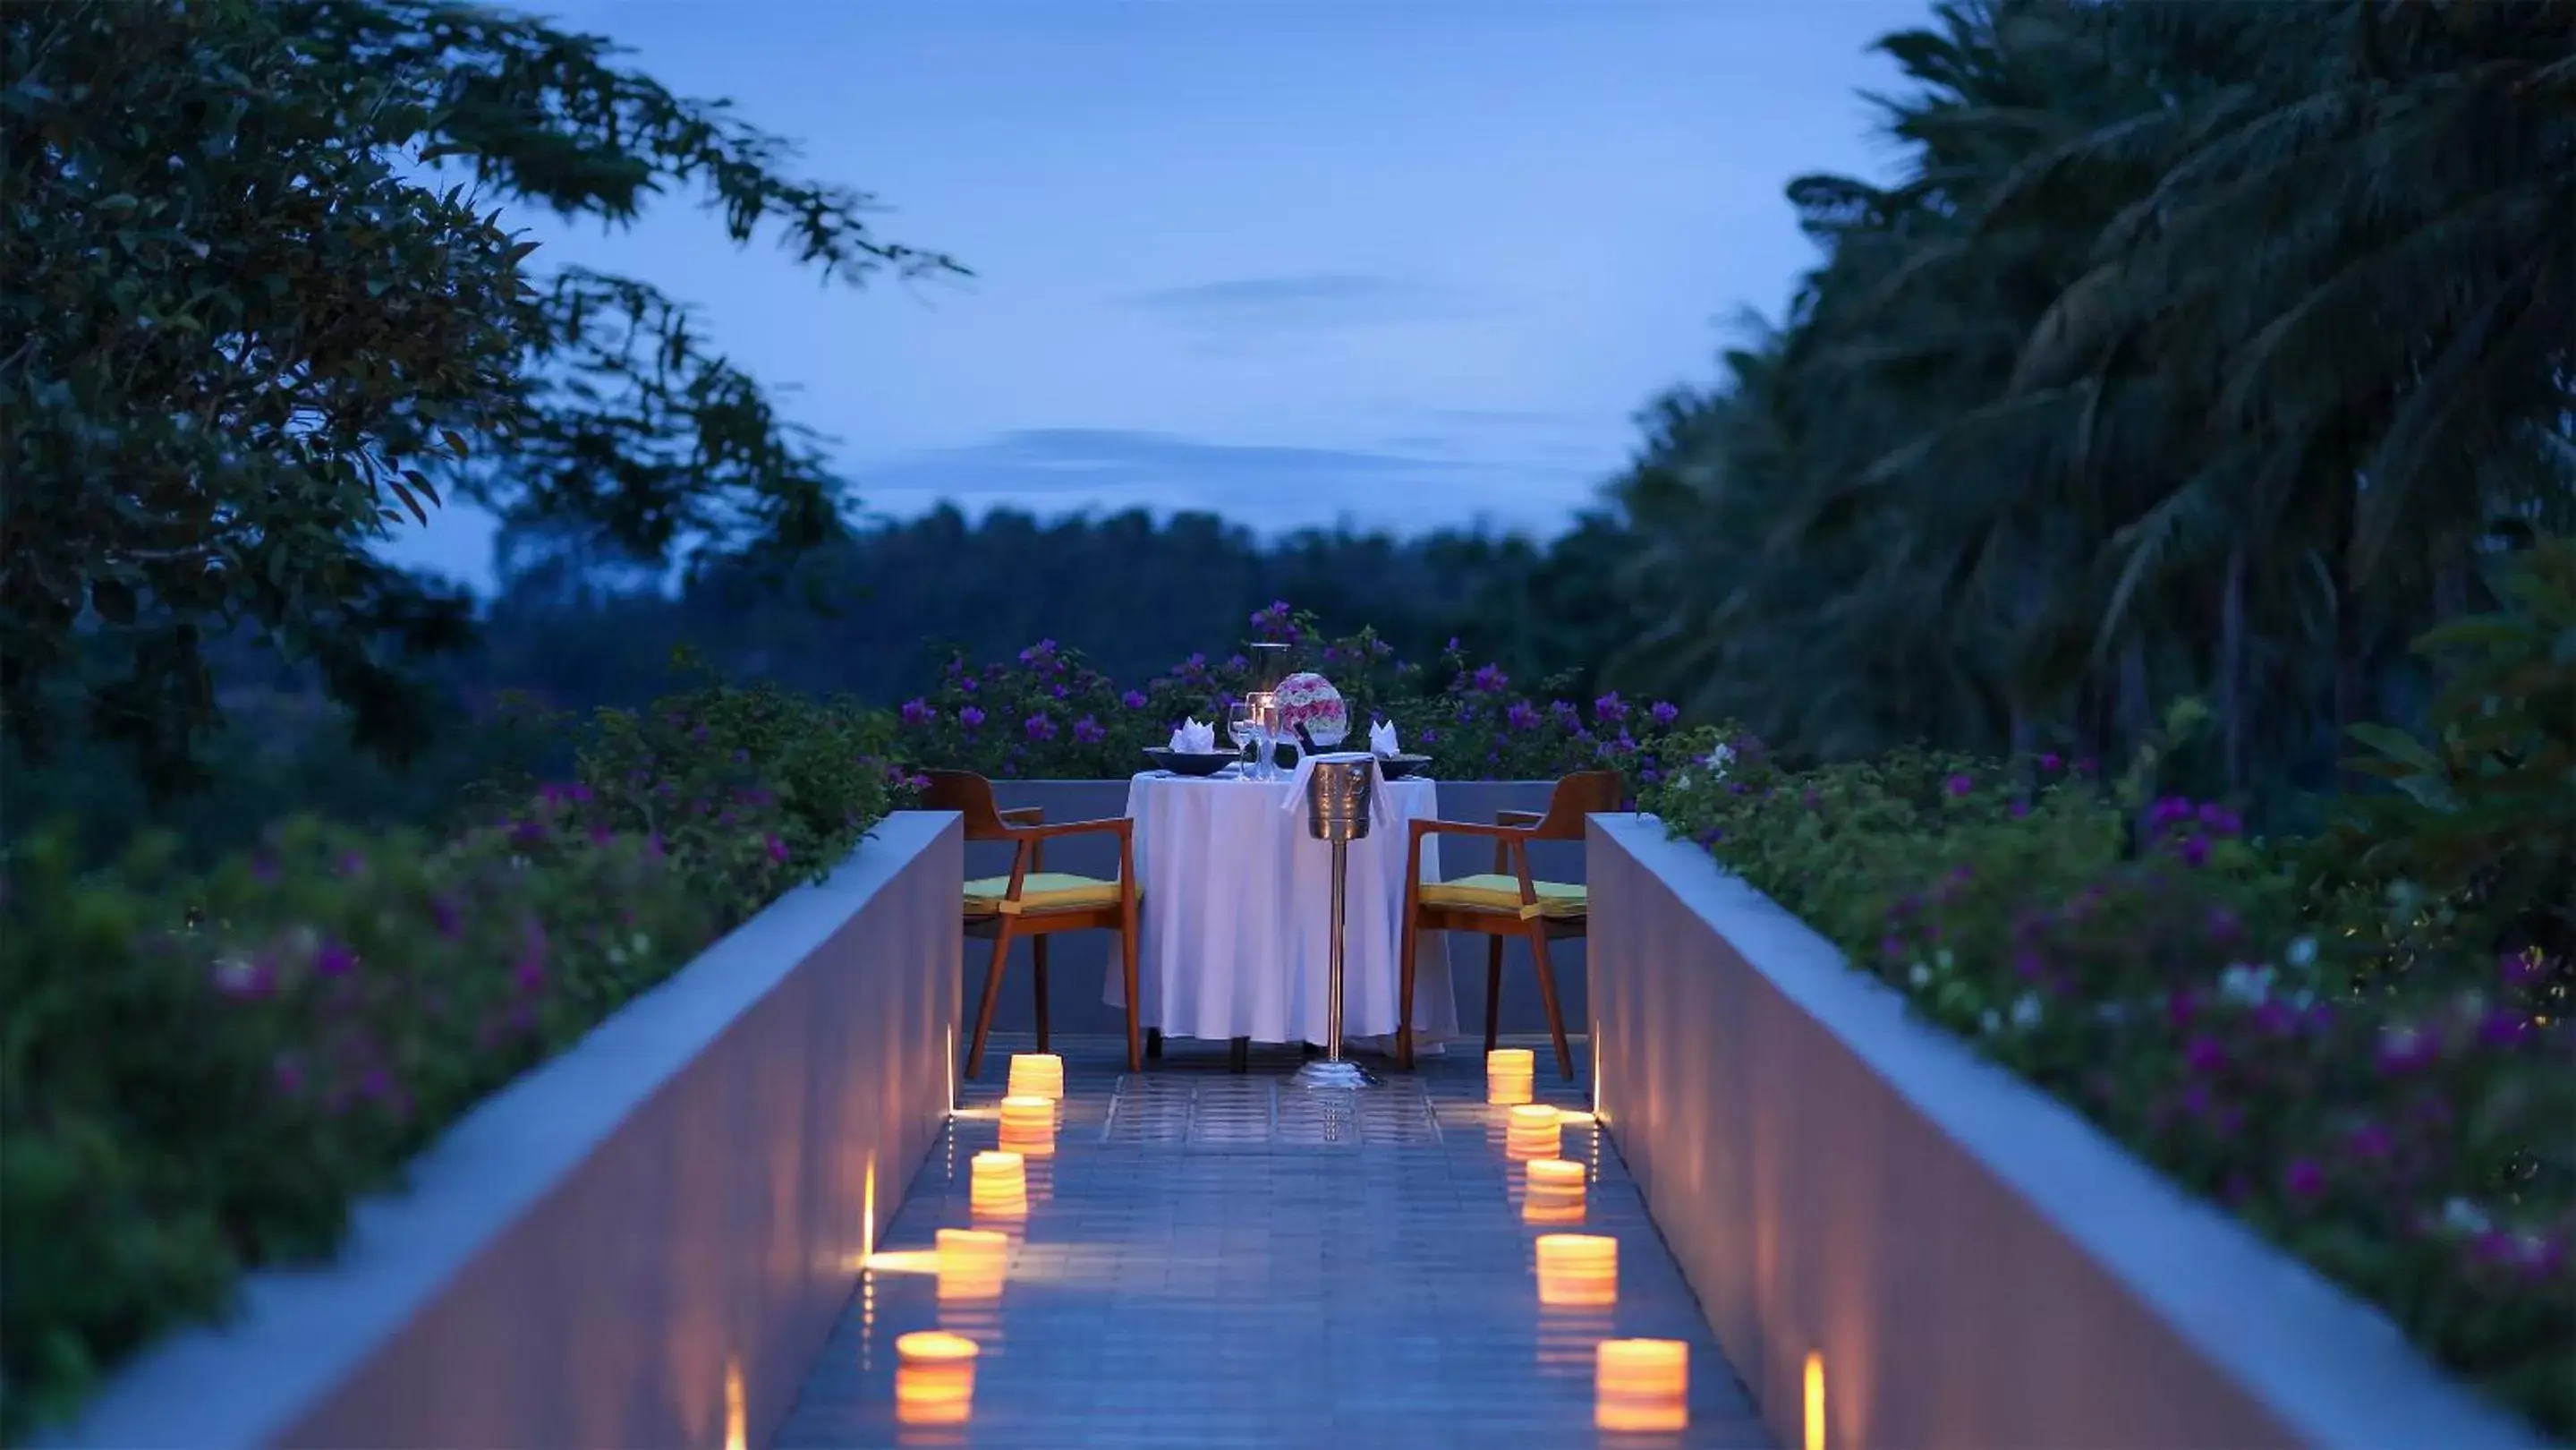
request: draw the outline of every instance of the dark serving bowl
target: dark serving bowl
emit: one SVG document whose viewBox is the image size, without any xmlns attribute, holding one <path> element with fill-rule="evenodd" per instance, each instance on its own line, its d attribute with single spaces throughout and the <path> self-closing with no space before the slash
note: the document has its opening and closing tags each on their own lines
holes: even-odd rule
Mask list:
<svg viewBox="0 0 2576 1450">
<path fill-rule="evenodd" d="M 1378 757 L 1378 765 L 1382 777 L 1389 780 L 1402 780 L 1431 764 L 1431 758 L 1424 755 L 1398 754 Z"/>
<path fill-rule="evenodd" d="M 1213 776 L 1227 767 L 1238 763 L 1241 757 L 1238 752 L 1191 753 L 1174 751 L 1167 748 L 1145 748 L 1144 753 L 1159 768 L 1181 776 L 1203 778 Z"/>
</svg>

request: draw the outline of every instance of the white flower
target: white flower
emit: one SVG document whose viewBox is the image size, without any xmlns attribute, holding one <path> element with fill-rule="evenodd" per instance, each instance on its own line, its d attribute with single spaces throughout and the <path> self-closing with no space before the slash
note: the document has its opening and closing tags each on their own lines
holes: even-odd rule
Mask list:
<svg viewBox="0 0 2576 1450">
<path fill-rule="evenodd" d="M 2443 1211 L 2443 1224 L 2457 1233 L 2470 1234 L 2485 1232 L 2492 1226 L 2489 1217 L 2474 1204 L 2463 1198 L 2454 1197 L 2446 1202 Z"/>
<path fill-rule="evenodd" d="M 2285 954 L 2288 963 L 2294 967 L 2305 968 L 2313 964 L 2317 955 L 2317 944 L 2312 936 L 2303 935 L 2290 942 Z"/>
<path fill-rule="evenodd" d="M 1912 965 L 1909 974 L 1909 980 L 1913 986 L 1920 988 L 1928 986 L 1932 978 L 1932 972 L 1928 965 L 1920 960 Z"/>
<path fill-rule="evenodd" d="M 2240 963 L 2229 966 L 2220 976 L 2219 993 L 2223 1000 L 2242 1006 L 2254 1006 L 2268 1000 L 2274 973 L 2270 967 L 2256 968 Z"/>
<path fill-rule="evenodd" d="M 1735 758 L 1735 753 L 1730 746 L 1720 743 L 1700 762 L 1709 768 L 1717 779 L 1723 780 Z"/>
<path fill-rule="evenodd" d="M 2038 1026 L 2043 1016 L 2043 1005 L 2035 993 L 2024 993 L 2014 1004 L 2012 1011 L 2012 1021 L 2016 1028 L 2027 1031 Z"/>
<path fill-rule="evenodd" d="M 1980 1016 L 1980 1027 L 1983 1034 L 1991 1035 L 1999 1031 L 2002 1021 L 1998 1013 L 1991 1009 L 1987 1009 Z"/>
<path fill-rule="evenodd" d="M 1940 970 L 1949 972 L 1955 965 L 1955 956 L 1950 949 L 1944 948 L 1935 953 L 1934 960 Z"/>
</svg>

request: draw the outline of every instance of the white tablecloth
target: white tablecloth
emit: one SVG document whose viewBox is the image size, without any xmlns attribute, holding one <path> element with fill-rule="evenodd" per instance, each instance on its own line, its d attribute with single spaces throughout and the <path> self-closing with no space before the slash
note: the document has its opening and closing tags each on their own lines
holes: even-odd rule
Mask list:
<svg viewBox="0 0 2576 1450">
<path fill-rule="evenodd" d="M 1137 875 L 1144 892 L 1139 978 L 1143 1025 L 1176 1037 L 1322 1043 L 1327 1036 L 1330 846 L 1310 838 L 1303 806 L 1287 809 L 1295 783 L 1143 775 L 1132 779 L 1126 813 L 1134 820 Z M 1429 780 L 1380 781 L 1369 837 L 1349 844 L 1346 902 L 1344 1037 L 1391 1037 L 1398 1025 L 1399 954 L 1407 821 L 1437 816 L 1436 786 Z M 1436 1044 L 1458 1034 L 1457 1010 L 1442 940 L 1425 933 L 1418 955 L 1414 1022 L 1417 1045 Z M 1424 843 L 1423 875 L 1439 880 L 1436 837 Z M 1124 1010 L 1123 984 L 1115 971 L 1108 974 L 1105 1000 Z"/>
</svg>

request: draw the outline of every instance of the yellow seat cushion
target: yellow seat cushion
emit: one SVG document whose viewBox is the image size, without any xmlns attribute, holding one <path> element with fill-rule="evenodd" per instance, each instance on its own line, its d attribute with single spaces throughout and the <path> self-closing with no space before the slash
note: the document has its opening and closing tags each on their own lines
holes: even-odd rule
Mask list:
<svg viewBox="0 0 2576 1450">
<path fill-rule="evenodd" d="M 1538 900 L 1534 907 L 1524 908 L 1517 876 L 1489 872 L 1441 882 L 1424 882 L 1420 890 L 1420 901 L 1429 906 L 1562 918 L 1581 917 L 1589 910 L 1586 886 L 1534 880 L 1533 887 Z"/>
<path fill-rule="evenodd" d="M 1034 872 L 1023 879 L 1019 912 L 1036 913 L 1109 907 L 1119 903 L 1119 882 L 1068 873 Z M 969 916 L 991 916 L 1003 910 L 1011 879 L 1007 874 L 966 881 L 964 888 L 965 910 Z"/>
</svg>

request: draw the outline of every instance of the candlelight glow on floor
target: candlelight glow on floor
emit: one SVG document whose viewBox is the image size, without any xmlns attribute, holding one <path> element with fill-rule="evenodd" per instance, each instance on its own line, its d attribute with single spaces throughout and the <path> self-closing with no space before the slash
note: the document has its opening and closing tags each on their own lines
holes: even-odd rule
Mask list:
<svg viewBox="0 0 2576 1450">
<path fill-rule="evenodd" d="M 1013 1097 L 1032 1096 L 1058 1101 L 1064 1094 L 1064 1076 L 1061 1056 L 1050 1053 L 1014 1054 L 1010 1063 L 1007 1092 Z"/>
<path fill-rule="evenodd" d="M 1561 1151 L 1562 1135 L 1559 1110 L 1549 1105 L 1524 1104 L 1509 1108 L 1506 1141 L 1506 1156 L 1515 1160 L 1558 1157 Z"/>
<path fill-rule="evenodd" d="M 1028 1202 L 1025 1160 L 1018 1152 L 986 1151 L 975 1154 L 971 1165 L 970 1208 L 977 1218 L 1024 1218 L 1028 1211 Z"/>
<path fill-rule="evenodd" d="M 1605 1236 L 1564 1233 L 1539 1234 L 1535 1244 L 1540 1303 L 1565 1307 L 1607 1307 L 1617 1303 L 1617 1239 Z"/>
<path fill-rule="evenodd" d="M 1810 1352 L 1806 1358 L 1804 1368 L 1804 1450 L 1824 1450 L 1826 1442 L 1826 1411 L 1824 1369 L 1820 1353 Z"/>
<path fill-rule="evenodd" d="M 739 1358 L 728 1360 L 725 1382 L 725 1450 L 747 1450 L 747 1421 L 746 1398 Z"/>
<path fill-rule="evenodd" d="M 1629 1433 L 1673 1433 L 1688 1427 L 1688 1345 L 1680 1341 L 1647 1339 L 1610 1339 L 1599 1343 L 1596 1364 L 1596 1426 L 1604 1430 Z"/>
<path fill-rule="evenodd" d="M 916 1331 L 897 1338 L 896 1408 L 899 1423 L 910 1425 L 951 1425 L 964 1423 L 970 1418 L 978 1347 L 970 1338 L 942 1331 Z"/>
<path fill-rule="evenodd" d="M 932 1260 L 938 1276 L 938 1297 L 942 1302 L 996 1299 L 1001 1295 L 1006 1278 L 1009 1243 L 1007 1235 L 987 1230 L 944 1228 L 938 1231 Z"/>
<path fill-rule="evenodd" d="M 1538 1158 L 1525 1164 L 1526 1194 L 1523 1205 L 1523 1221 L 1533 1223 L 1579 1223 L 1585 1218 L 1588 1169 L 1581 1164 L 1553 1158 Z"/>
</svg>

